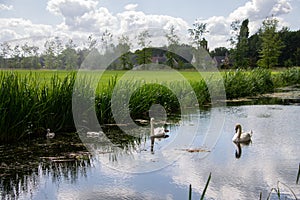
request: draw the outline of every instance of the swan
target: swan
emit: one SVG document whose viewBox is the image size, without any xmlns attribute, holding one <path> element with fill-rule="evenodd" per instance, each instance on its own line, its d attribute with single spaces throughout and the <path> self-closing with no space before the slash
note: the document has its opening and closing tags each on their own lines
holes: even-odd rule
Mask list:
<svg viewBox="0 0 300 200">
<path fill-rule="evenodd" d="M 97 132 L 89 131 L 91 132 L 88 132 L 85 134 L 89 137 L 96 137 L 101 135 L 99 134 L 103 132 L 99 131 L 101 132 Z"/>
<path fill-rule="evenodd" d="M 252 130 L 248 132 L 242 132 L 242 128 L 241 124 L 236 124 L 235 130 L 236 132 L 232 139 L 233 142 L 238 143 L 246 143 L 251 141 L 252 134 L 253 134 Z"/>
<path fill-rule="evenodd" d="M 151 118 L 150 121 L 150 129 L 151 127 L 150 137 L 155 138 L 166 138 L 170 136 L 164 133 L 168 132 L 169 132 L 169 131 L 162 127 L 160 127 L 154 128 L 153 121 L 154 123 L 154 118 Z"/>
<path fill-rule="evenodd" d="M 50 129 L 47 129 L 47 131 L 46 138 L 47 138 L 51 139 L 55 137 L 55 133 L 54 132 L 50 132 Z"/>
</svg>

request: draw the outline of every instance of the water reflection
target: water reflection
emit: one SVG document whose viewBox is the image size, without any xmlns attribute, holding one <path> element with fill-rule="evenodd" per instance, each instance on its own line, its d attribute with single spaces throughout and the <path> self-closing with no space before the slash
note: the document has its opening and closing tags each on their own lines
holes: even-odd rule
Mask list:
<svg viewBox="0 0 300 200">
<path fill-rule="evenodd" d="M 92 146 L 95 139 L 101 144 L 96 146 L 101 163 L 91 156 L 84 157 L 82 152 L 87 152 L 80 142 L 68 137 L 60 140 L 59 135 L 48 142 L 44 140 L 25 145 L 13 146 L 0 146 L 0 195 L 2 199 L 142 199 L 188 199 L 188 186 L 192 183 L 194 199 L 199 199 L 206 183 L 208 174 L 212 172 L 212 177 L 206 193 L 206 199 L 259 199 L 260 192 L 265 200 L 270 192 L 271 188 L 276 188 L 278 180 L 291 188 L 298 198 L 300 197 L 299 183 L 294 180 L 299 179 L 300 141 L 299 106 L 281 106 L 277 105 L 261 106 L 250 106 L 229 107 L 218 110 L 226 113 L 226 121 L 222 130 L 222 134 L 215 147 L 206 152 L 197 151 L 191 152 L 177 150 L 181 149 L 196 148 L 201 145 L 209 127 L 210 110 L 203 112 L 200 116 L 192 114 L 184 117 L 182 121 L 168 125 L 170 137 L 154 143 L 155 154 L 151 154 L 151 141 L 150 132 L 143 132 L 134 129 L 136 137 L 129 137 L 114 128 L 103 129 L 104 136 L 86 137 Z M 141 167 L 146 168 L 149 163 L 155 165 L 171 156 L 175 157 L 181 153 L 177 160 L 159 171 L 149 173 L 133 174 L 110 167 L 122 163 L 125 169 L 133 166 L 132 161 L 141 157 L 147 158 L 150 162 L 138 163 Z M 236 144 L 232 142 L 232 128 L 238 121 L 246 127 L 253 127 L 254 132 L 251 144 Z M 185 146 L 185 138 L 198 121 L 200 121 L 197 134 L 190 146 Z M 281 197 L 288 199 L 294 199 L 289 189 L 280 184 Z M 164 147 L 175 137 L 181 137 L 176 146 Z M 271 194 L 270 199 L 277 199 L 276 194 Z M 179 124 L 185 124 L 184 128 L 179 128 Z"/>
<path fill-rule="evenodd" d="M 233 142 L 233 143 L 236 147 L 235 154 L 235 156 L 238 160 L 242 155 L 242 147 L 245 146 L 250 146 L 248 145 L 252 142 L 249 141 L 248 142 L 240 143 Z"/>
<path fill-rule="evenodd" d="M 191 183 L 195 189 L 200 193 L 204 186 L 207 175 L 212 171 L 212 180 L 206 193 L 208 198 L 217 199 L 258 199 L 260 191 L 262 194 L 262 199 L 265 199 L 269 193 L 271 188 L 276 187 L 278 181 L 285 183 L 295 192 L 298 198 L 300 194 L 299 186 L 295 185 L 295 175 L 297 172 L 297 164 L 300 159 L 299 154 L 300 134 L 296 130 L 300 128 L 299 119 L 299 115 L 300 107 L 294 106 L 272 106 L 252 106 L 230 107 L 226 108 L 227 117 L 222 136 L 214 150 L 203 160 L 192 159 L 194 157 L 182 157 L 178 163 L 178 167 L 174 169 L 170 173 L 177 184 L 184 185 Z M 240 147 L 232 144 L 231 140 L 232 134 L 232 128 L 237 121 L 243 124 L 247 127 L 254 127 L 254 132 L 251 145 L 245 145 Z M 286 188 L 281 188 L 282 195 L 289 199 L 294 199 L 290 191 Z M 261 114 L 269 112 L 270 117 L 262 119 L 260 118 Z M 233 154 L 237 149 L 237 156 L 244 159 L 236 159 Z M 243 113 L 244 119 L 235 114 L 237 109 L 239 114 Z"/>
<path fill-rule="evenodd" d="M 87 176 L 86 170 L 91 164 L 90 159 L 90 155 L 85 148 L 80 142 L 77 137 L 69 134 L 63 137 L 59 136 L 51 140 L 39 139 L 32 141 L 27 141 L 23 143 L 8 145 L 4 145 L 0 146 L 0 193 L 1 199 L 17 199 L 27 194 L 35 193 L 35 191 L 42 183 L 41 177 L 51 176 L 52 180 L 56 182 L 63 179 L 68 180 L 72 183 L 76 182 L 78 180 L 78 176 Z"/>
<path fill-rule="evenodd" d="M 164 139 L 169 137 L 169 135 L 152 135 L 154 136 L 150 136 L 151 146 L 151 153 L 154 154 L 154 148 L 155 140 L 161 141 L 161 139 Z"/>
</svg>

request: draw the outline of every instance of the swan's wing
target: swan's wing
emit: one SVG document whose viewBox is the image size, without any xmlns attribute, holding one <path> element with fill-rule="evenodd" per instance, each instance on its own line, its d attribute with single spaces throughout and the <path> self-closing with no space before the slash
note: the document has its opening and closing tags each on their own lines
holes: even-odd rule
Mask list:
<svg viewBox="0 0 300 200">
<path fill-rule="evenodd" d="M 240 141 L 243 142 L 247 142 L 251 140 L 251 136 L 252 136 L 251 132 L 245 132 L 241 134 Z"/>
<path fill-rule="evenodd" d="M 253 133 L 252 134 L 252 129 L 251 131 L 243 133 L 245 137 L 247 137 L 251 138 Z"/>
<path fill-rule="evenodd" d="M 155 128 L 154 131 L 154 135 L 166 134 L 165 133 L 165 131 L 163 127 L 157 127 L 159 128 Z"/>
</svg>

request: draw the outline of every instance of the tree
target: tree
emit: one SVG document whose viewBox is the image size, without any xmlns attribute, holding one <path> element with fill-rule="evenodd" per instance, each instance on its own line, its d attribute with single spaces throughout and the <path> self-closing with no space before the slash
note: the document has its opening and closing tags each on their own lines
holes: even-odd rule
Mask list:
<svg viewBox="0 0 300 200">
<path fill-rule="evenodd" d="M 295 60 L 295 64 L 296 66 L 300 66 L 300 47 L 298 48 L 297 49 L 294 54 Z"/>
<path fill-rule="evenodd" d="M 152 53 L 150 48 L 146 48 L 151 44 L 150 36 L 151 38 L 151 36 L 147 30 L 143 31 L 137 36 L 138 44 L 141 48 L 141 49 L 136 51 L 137 57 L 137 62 L 139 65 L 143 65 L 146 64 L 151 63 L 151 61 Z"/>
<path fill-rule="evenodd" d="M 278 33 L 276 30 L 278 26 L 278 20 L 274 18 L 266 18 L 268 19 L 264 20 L 259 35 L 262 41 L 262 45 L 261 49 L 259 53 L 260 58 L 257 63 L 259 67 L 270 68 L 276 66 L 278 63 L 278 59 L 281 53 L 281 51 L 284 47 L 284 45 L 280 38 Z"/>
<path fill-rule="evenodd" d="M 61 54 L 63 50 L 62 41 L 57 37 L 55 37 L 54 40 L 50 40 L 46 41 L 44 45 L 45 49 L 44 54 L 44 62 L 45 68 L 54 69 L 62 68 L 63 66 L 63 61 L 62 56 Z"/>
<path fill-rule="evenodd" d="M 65 46 L 65 49 L 63 50 L 61 54 L 62 54 L 63 64 L 64 62 L 64 68 L 68 70 L 75 69 L 77 68 L 78 59 L 79 57 L 75 49 L 76 47 L 76 45 L 74 44 L 72 39 L 71 38 Z"/>
<path fill-rule="evenodd" d="M 14 62 L 13 66 L 16 68 L 19 68 L 20 66 L 21 58 L 20 60 L 21 49 L 20 51 L 20 46 L 17 44 L 13 49 L 13 54 Z"/>
<path fill-rule="evenodd" d="M 238 40 L 238 35 L 239 35 L 238 33 L 240 29 L 240 20 L 236 20 L 232 22 L 230 26 L 231 28 L 231 37 L 227 40 L 229 41 L 231 46 L 234 48 L 235 48 Z"/>
<path fill-rule="evenodd" d="M 225 47 L 218 47 L 216 48 L 212 51 L 210 53 L 211 57 L 218 56 L 227 56 L 225 55 L 229 54 L 229 50 Z"/>
<path fill-rule="evenodd" d="M 297 62 L 297 57 L 298 55 L 299 57 L 299 53 L 297 55 L 297 52 L 300 46 L 300 30 L 296 31 L 290 31 L 287 27 L 283 27 L 278 33 L 280 37 L 280 38 L 285 45 L 285 46 L 282 50 L 281 54 L 279 58 L 279 65 L 286 66 L 286 67 L 300 65 L 299 62 Z M 299 60 L 299 58 L 298 56 L 298 60 Z"/>
<path fill-rule="evenodd" d="M 25 44 L 21 46 L 22 52 L 22 57 L 21 62 L 22 68 L 40 68 L 39 57 L 38 53 L 39 47 L 35 46 L 31 46 L 27 44 L 29 43 L 25 43 Z"/>
<path fill-rule="evenodd" d="M 170 29 L 169 33 L 166 33 L 166 37 L 168 42 L 168 51 L 166 53 L 167 60 L 167 64 L 171 67 L 174 67 L 176 63 L 176 61 L 174 53 L 177 48 L 178 50 L 179 44 L 179 38 L 175 33 L 175 27 L 172 25 L 170 28 Z"/>
<path fill-rule="evenodd" d="M 129 37 L 124 35 L 122 35 L 122 36 L 118 38 L 119 42 L 116 48 L 121 53 L 120 60 L 122 68 L 123 69 L 131 69 L 132 67 L 132 63 L 130 59 L 130 47 L 131 45 L 129 41 Z"/>
<path fill-rule="evenodd" d="M 112 51 L 114 47 L 113 42 L 113 34 L 111 33 L 107 30 L 106 29 L 104 33 L 103 31 L 102 37 L 101 35 L 102 50 L 104 54 Z"/>
<path fill-rule="evenodd" d="M 8 68 L 9 63 L 7 62 L 12 50 L 12 49 L 9 43 L 7 42 L 3 42 L 5 43 L 1 43 L 1 54 L 0 52 L 1 60 L 1 66 L 4 68 Z"/>
<path fill-rule="evenodd" d="M 205 33 L 209 33 L 208 32 L 206 29 L 207 24 L 205 23 L 200 23 L 197 21 L 193 24 L 193 28 L 189 29 L 188 30 L 189 33 L 192 40 L 192 43 L 195 44 L 197 49 L 199 50 L 201 47 L 207 50 L 207 42 L 203 36 Z"/>
<path fill-rule="evenodd" d="M 52 41 L 46 41 L 44 45 L 45 49 L 44 56 L 44 67 L 48 69 L 54 68 L 55 58 L 54 46 L 54 42 Z"/>
<path fill-rule="evenodd" d="M 249 30 L 248 26 L 249 20 L 247 19 L 243 21 L 240 27 L 239 36 L 238 34 L 236 48 L 233 52 L 234 64 L 236 68 L 242 67 L 243 68 L 248 67 L 249 65 L 249 60 L 247 56 L 248 54 L 249 48 L 248 44 Z"/>
<path fill-rule="evenodd" d="M 206 63 L 206 55 L 203 51 L 203 49 L 207 51 L 208 51 L 207 44 L 207 42 L 203 36 L 204 34 L 208 32 L 206 29 L 207 24 L 205 23 L 200 23 L 197 21 L 193 24 L 193 28 L 192 29 L 188 29 L 188 31 L 192 40 L 192 44 L 194 44 L 195 48 L 193 54 L 193 64 L 197 67 L 203 67 L 205 70 L 207 66 Z"/>
<path fill-rule="evenodd" d="M 253 68 L 257 66 L 257 62 L 259 59 L 259 52 L 261 48 L 261 43 L 262 43 L 260 38 L 258 34 L 259 33 L 255 33 L 255 34 L 249 37 L 248 40 L 248 53 L 249 63 L 249 67 Z"/>
</svg>

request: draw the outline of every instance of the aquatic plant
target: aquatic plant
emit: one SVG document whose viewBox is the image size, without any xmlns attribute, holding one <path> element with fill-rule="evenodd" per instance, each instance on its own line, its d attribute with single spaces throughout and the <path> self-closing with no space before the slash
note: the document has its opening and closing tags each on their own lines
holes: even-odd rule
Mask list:
<svg viewBox="0 0 300 200">
<path fill-rule="evenodd" d="M 204 200 L 205 196 L 209 183 L 211 179 L 211 173 L 210 173 L 206 182 L 206 184 L 201 195 L 200 200 Z M 187 199 L 191 200 L 192 198 L 192 187 L 190 183 L 189 188 L 189 198 Z"/>
<path fill-rule="evenodd" d="M 300 164 L 299 162 L 299 167 L 296 181 L 296 184 L 298 184 L 300 176 Z"/>
<path fill-rule="evenodd" d="M 271 189 L 266 199 L 268 200 L 271 199 L 271 194 L 272 196 L 273 192 L 275 192 L 278 199 L 280 200 L 281 198 L 281 196 L 285 196 L 286 195 L 285 193 L 281 193 L 280 184 L 287 188 L 292 194 L 293 196 L 296 200 L 298 199 L 296 195 L 292 189 L 287 185 L 279 181 L 277 183 L 277 187 L 271 188 Z M 262 192 L 260 193 L 260 197 L 259 199 L 261 200 L 262 198 Z"/>
<path fill-rule="evenodd" d="M 109 72 L 109 76 L 104 79 L 109 81 L 99 83 L 96 93 L 91 89 L 89 77 L 81 77 L 82 80 L 76 80 L 76 71 L 63 75 L 61 73 L 53 74 L 45 81 L 40 74 L 29 72 L 25 74 L 17 71 L 1 71 L 0 76 L 0 142 L 20 140 L 24 138 L 33 138 L 39 136 L 45 136 L 47 127 L 55 132 L 64 131 L 70 132 L 76 130 L 73 120 L 72 107 L 72 98 L 76 94 L 78 99 L 85 101 L 91 101 L 89 105 L 95 105 L 97 117 L 100 124 L 108 124 L 115 123 L 111 108 L 111 99 L 117 83 L 123 87 L 128 88 L 137 88 L 132 94 L 127 106 L 130 111 L 131 118 L 148 118 L 148 111 L 152 104 L 161 104 L 166 111 L 168 116 L 180 113 L 180 107 L 178 97 L 186 103 L 185 105 L 191 105 L 189 95 L 186 84 L 181 81 L 169 81 L 164 84 L 153 82 L 145 84 L 142 80 L 123 80 L 119 82 L 117 76 Z M 223 80 L 216 80 L 211 72 L 210 82 L 214 85 L 220 81 L 224 81 L 227 99 L 253 96 L 264 93 L 271 92 L 277 87 L 287 85 L 298 84 L 300 81 L 300 68 L 294 68 L 273 74 L 270 70 L 257 68 L 249 71 L 243 70 L 229 71 L 223 72 Z M 210 93 L 207 84 L 203 78 L 193 79 L 189 82 L 195 93 L 199 106 L 209 104 L 211 100 Z M 91 108 L 83 106 L 79 108 L 82 115 L 86 115 L 87 128 L 90 124 L 94 124 L 97 122 L 89 122 L 88 113 Z M 81 82 L 78 88 L 74 89 L 75 80 Z"/>
<path fill-rule="evenodd" d="M 204 200 L 205 194 L 207 190 L 211 177 L 211 173 L 210 173 L 205 186 L 201 196 L 200 200 Z"/>
<path fill-rule="evenodd" d="M 283 71 L 279 73 L 274 75 L 273 82 L 274 82 L 276 87 L 280 87 L 293 85 L 300 84 L 300 69 L 299 67 L 295 67 Z"/>
<path fill-rule="evenodd" d="M 269 92 L 273 92 L 274 88 L 274 84 L 272 78 L 271 71 L 266 69 L 258 68 L 257 68 L 250 71 L 242 70 L 243 69 L 238 69 L 235 71 L 231 71 L 225 72 L 223 76 L 226 93 L 227 98 L 231 99 L 235 98 L 255 96 L 255 95 Z"/>
<path fill-rule="evenodd" d="M 71 104 L 73 88 L 75 77 L 74 73 L 68 75 L 62 80 L 56 75 L 53 76 L 49 85 L 38 81 L 38 75 L 29 73 L 27 76 L 21 76 L 17 73 L 13 72 L 1 72 L 0 77 L 0 127 L 0 141 L 20 140 L 24 137 L 28 137 L 46 134 L 46 129 L 50 128 L 55 131 L 60 130 L 74 130 L 72 115 L 72 109 Z"/>
</svg>

